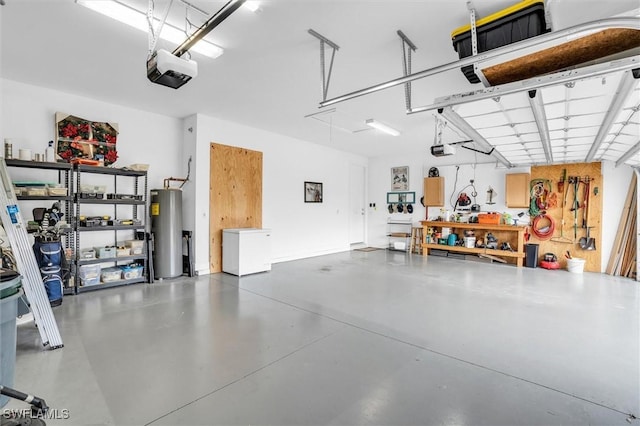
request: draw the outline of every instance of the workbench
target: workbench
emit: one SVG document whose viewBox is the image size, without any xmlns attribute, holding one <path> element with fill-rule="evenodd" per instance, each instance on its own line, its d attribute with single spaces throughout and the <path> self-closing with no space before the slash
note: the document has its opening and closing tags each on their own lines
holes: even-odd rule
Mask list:
<svg viewBox="0 0 640 426">
<path fill-rule="evenodd" d="M 436 221 L 421 221 L 423 229 L 422 254 L 426 257 L 431 249 L 447 250 L 451 252 L 475 254 L 482 254 L 515 260 L 516 267 L 522 267 L 525 255 L 524 246 L 525 226 L 504 225 L 494 224 L 464 223 Z M 483 241 L 487 233 L 491 232 L 498 240 L 498 248 L 502 242 L 508 242 L 514 251 L 489 249 L 476 247 L 470 248 L 462 246 L 452 246 L 434 243 L 426 243 L 426 237 L 428 234 L 428 228 L 442 229 L 441 228 L 450 228 L 450 232 L 458 234 L 461 240 L 464 236 L 464 230 L 473 230 L 477 241 Z"/>
</svg>

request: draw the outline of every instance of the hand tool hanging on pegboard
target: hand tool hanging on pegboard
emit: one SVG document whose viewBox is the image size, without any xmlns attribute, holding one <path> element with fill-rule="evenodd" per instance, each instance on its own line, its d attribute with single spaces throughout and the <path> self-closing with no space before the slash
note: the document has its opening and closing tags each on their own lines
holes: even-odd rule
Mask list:
<svg viewBox="0 0 640 426">
<path fill-rule="evenodd" d="M 561 194 L 565 193 L 564 192 L 564 184 L 567 178 L 567 173 L 566 169 L 563 169 L 563 171 L 561 179 L 558 183 L 558 192 Z"/>
<path fill-rule="evenodd" d="M 589 201 L 590 189 L 590 182 L 591 180 L 589 176 L 585 176 L 583 179 L 584 188 L 583 203 L 583 217 L 582 228 L 588 228 Z"/>
<path fill-rule="evenodd" d="M 574 244 L 577 240 L 577 233 L 578 221 L 577 216 L 580 205 L 578 197 L 579 186 L 580 182 L 580 177 L 576 176 L 570 176 L 568 179 L 570 185 L 573 185 L 574 194 L 574 198 L 572 204 L 572 206 L 570 210 L 574 212 Z"/>
<path fill-rule="evenodd" d="M 563 235 L 565 222 L 564 217 L 564 212 L 567 204 L 566 201 L 568 190 L 569 185 L 567 185 L 565 189 L 565 183 L 567 179 L 566 169 L 563 169 L 563 174 L 561 179 L 558 183 L 558 189 L 562 197 L 561 213 L 561 217 L 560 236 L 551 238 L 551 241 L 555 242 L 564 243 L 573 243 L 573 241 Z"/>
</svg>

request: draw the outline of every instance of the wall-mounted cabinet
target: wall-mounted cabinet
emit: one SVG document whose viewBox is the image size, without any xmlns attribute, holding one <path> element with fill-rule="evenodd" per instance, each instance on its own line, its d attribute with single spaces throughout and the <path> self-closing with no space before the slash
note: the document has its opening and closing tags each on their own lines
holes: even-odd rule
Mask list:
<svg viewBox="0 0 640 426">
<path fill-rule="evenodd" d="M 530 193 L 529 185 L 530 181 L 530 173 L 514 173 L 512 174 L 506 174 L 505 179 L 505 206 L 511 208 L 525 208 L 529 207 Z"/>
<path fill-rule="evenodd" d="M 424 178 L 424 205 L 427 207 L 444 207 L 444 177 L 440 176 L 441 177 L 428 177 Z"/>
</svg>

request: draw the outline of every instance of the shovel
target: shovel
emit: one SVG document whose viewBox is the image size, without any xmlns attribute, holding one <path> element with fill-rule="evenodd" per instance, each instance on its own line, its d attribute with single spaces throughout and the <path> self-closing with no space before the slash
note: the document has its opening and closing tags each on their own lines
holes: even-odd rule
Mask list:
<svg viewBox="0 0 640 426">
<path fill-rule="evenodd" d="M 586 236 L 587 237 L 584 237 L 580 238 L 579 243 L 581 248 L 585 250 L 596 250 L 595 239 L 590 237 L 590 231 L 591 227 L 587 227 Z"/>
</svg>

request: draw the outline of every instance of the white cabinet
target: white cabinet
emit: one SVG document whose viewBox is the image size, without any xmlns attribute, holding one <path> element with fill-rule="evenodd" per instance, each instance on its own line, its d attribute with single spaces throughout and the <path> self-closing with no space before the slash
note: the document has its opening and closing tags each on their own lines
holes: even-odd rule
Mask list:
<svg viewBox="0 0 640 426">
<path fill-rule="evenodd" d="M 239 276 L 271 270 L 271 251 L 270 247 L 271 243 L 270 239 L 271 231 L 268 229 L 246 228 L 239 228 L 235 229 L 224 229 L 222 239 L 222 271 L 228 273 Z"/>
</svg>

